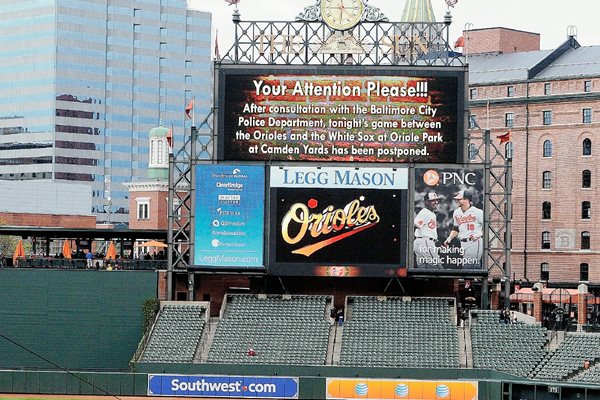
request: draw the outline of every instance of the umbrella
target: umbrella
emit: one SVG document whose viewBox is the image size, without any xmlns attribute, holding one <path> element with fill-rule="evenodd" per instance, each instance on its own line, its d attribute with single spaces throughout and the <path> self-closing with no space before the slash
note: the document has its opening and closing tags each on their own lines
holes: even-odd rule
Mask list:
<svg viewBox="0 0 600 400">
<path fill-rule="evenodd" d="M 25 258 L 25 253 L 22 239 L 19 239 L 18 243 L 13 254 L 13 262 L 14 262 L 19 258 Z"/>
<path fill-rule="evenodd" d="M 141 243 L 141 244 L 138 245 L 141 247 L 156 247 L 165 248 L 169 246 L 161 242 L 159 242 L 155 240 L 151 240 L 151 241 Z"/>
<path fill-rule="evenodd" d="M 63 246 L 62 251 L 64 258 L 69 259 L 71 259 L 71 251 L 70 240 L 65 240 Z"/>
<path fill-rule="evenodd" d="M 111 259 L 115 260 L 116 258 L 116 251 L 115 246 L 113 241 L 110 241 L 110 242 L 105 258 L 107 259 Z"/>
</svg>

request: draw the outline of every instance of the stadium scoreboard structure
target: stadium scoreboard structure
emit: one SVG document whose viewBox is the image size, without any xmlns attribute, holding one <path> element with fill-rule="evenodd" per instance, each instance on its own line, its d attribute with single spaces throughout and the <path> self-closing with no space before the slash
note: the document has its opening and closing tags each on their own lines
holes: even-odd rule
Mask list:
<svg viewBox="0 0 600 400">
<path fill-rule="evenodd" d="M 264 25 L 234 19 L 239 29 L 233 49 L 221 60 L 216 61 L 214 70 L 213 151 L 210 164 L 195 159 L 194 169 L 192 257 L 191 270 L 226 271 L 248 271 L 278 275 L 356 277 L 403 277 L 409 274 L 450 276 L 487 275 L 484 252 L 487 234 L 479 215 L 467 216 L 457 211 L 466 200 L 481 212 L 485 203 L 485 172 L 482 165 L 466 164 L 467 68 L 447 43 L 447 24 L 390 23 L 379 10 L 367 4 L 363 18 L 351 27 L 336 28 L 319 15 L 321 9 L 308 6 L 295 22 L 264 22 L 278 28 L 272 32 L 292 32 L 288 36 L 260 35 L 253 39 L 246 34 Z M 428 221 L 429 234 L 427 246 L 423 245 L 423 233 L 415 225 L 425 207 L 434 217 Z M 429 208 L 431 195 L 438 199 L 434 210 Z M 277 43 L 290 44 L 279 50 Z"/>
</svg>

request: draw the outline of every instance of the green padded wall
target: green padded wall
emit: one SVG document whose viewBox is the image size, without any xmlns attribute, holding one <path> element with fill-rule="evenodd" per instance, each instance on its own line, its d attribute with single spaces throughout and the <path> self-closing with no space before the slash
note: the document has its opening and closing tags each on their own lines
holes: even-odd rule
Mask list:
<svg viewBox="0 0 600 400">
<path fill-rule="evenodd" d="M 63 368 L 83 370 L 91 369 L 127 370 L 130 358 L 134 353 L 141 338 L 142 322 L 142 305 L 145 299 L 156 297 L 157 289 L 156 273 L 152 271 L 86 271 L 26 269 L 0 269 L 0 334 L 9 338 L 40 356 Z M 51 364 L 0 336 L 0 368 L 29 368 L 58 369 Z"/>
</svg>

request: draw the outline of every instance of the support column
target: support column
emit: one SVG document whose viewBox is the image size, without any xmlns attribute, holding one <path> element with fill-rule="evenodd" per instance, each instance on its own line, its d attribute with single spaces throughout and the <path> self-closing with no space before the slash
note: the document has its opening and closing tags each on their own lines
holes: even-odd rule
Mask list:
<svg viewBox="0 0 600 400">
<path fill-rule="evenodd" d="M 581 331 L 584 324 L 587 324 L 587 301 L 588 287 L 584 284 L 580 284 L 578 287 L 578 318 L 577 316 L 578 331 Z"/>
<path fill-rule="evenodd" d="M 534 317 L 536 322 L 543 323 L 542 302 L 542 295 L 543 285 L 540 283 L 536 283 L 533 288 L 534 289 L 533 300 L 533 311 Z"/>
</svg>

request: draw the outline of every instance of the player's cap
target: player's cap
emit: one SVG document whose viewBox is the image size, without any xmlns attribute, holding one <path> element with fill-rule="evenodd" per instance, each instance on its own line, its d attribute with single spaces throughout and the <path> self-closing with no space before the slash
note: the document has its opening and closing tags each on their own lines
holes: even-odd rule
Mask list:
<svg viewBox="0 0 600 400">
<path fill-rule="evenodd" d="M 441 200 L 441 197 L 438 196 L 437 193 L 433 192 L 434 191 L 430 191 L 425 194 L 425 201 L 440 200 Z"/>
<path fill-rule="evenodd" d="M 471 200 L 471 197 L 469 193 L 464 190 L 459 190 L 461 191 L 456 192 L 453 197 L 455 200 L 459 200 L 464 199 Z"/>
</svg>

